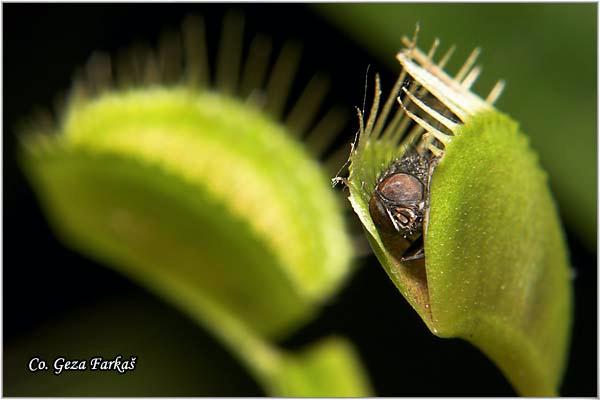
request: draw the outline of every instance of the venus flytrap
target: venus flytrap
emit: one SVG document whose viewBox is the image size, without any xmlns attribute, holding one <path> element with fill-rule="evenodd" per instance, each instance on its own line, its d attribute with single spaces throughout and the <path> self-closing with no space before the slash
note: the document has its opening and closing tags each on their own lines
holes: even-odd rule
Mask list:
<svg viewBox="0 0 600 400">
<path fill-rule="evenodd" d="M 553 199 L 548 188 L 546 176 L 516 123 L 493 107 L 504 86 L 500 81 L 484 101 L 470 90 L 481 69 L 473 68 L 478 50 L 471 55 L 454 78 L 442 70 L 449 57 L 449 52 L 436 64 L 433 60 L 438 41 L 426 55 L 415 47 L 415 40 L 404 40 L 407 48 L 396 55 L 403 69 L 387 101 L 379 114 L 380 82 L 376 79 L 374 102 L 365 124 L 359 112 L 360 130 L 350 157 L 349 176 L 345 181 L 349 187 L 351 204 L 363 225 L 372 248 L 390 278 L 436 336 L 463 338 L 479 348 L 493 360 L 521 395 L 557 395 L 567 356 L 571 316 L 571 287 L 565 242 Z M 414 173 L 417 163 L 409 157 L 417 157 L 428 168 Z M 389 115 L 396 100 L 399 104 L 394 114 Z"/>
<path fill-rule="evenodd" d="M 201 20 L 185 25 L 182 44 L 173 38 L 162 40 L 157 54 L 140 48 L 117 60 L 115 69 L 109 56 L 96 56 L 83 73 L 83 78 L 76 83 L 58 125 L 34 125 L 24 136 L 21 157 L 23 166 L 55 231 L 67 245 L 115 268 L 182 309 L 216 335 L 244 363 L 269 394 L 280 396 L 360 396 L 370 394 L 367 379 L 350 344 L 341 338 L 328 338 L 300 353 L 286 353 L 271 343 L 286 336 L 308 320 L 342 283 L 350 271 L 351 248 L 338 202 L 329 189 L 324 171 L 279 120 L 291 82 L 294 60 L 293 47 L 285 47 L 265 86 L 269 46 L 263 38 L 253 42 L 238 86 L 242 32 L 241 21 L 227 18 L 216 76 L 219 92 L 208 88 L 208 67 Z M 289 118 L 296 131 L 308 130 L 316 112 L 300 115 L 298 110 Z M 322 96 L 320 84 L 311 84 L 305 95 L 305 103 Z M 116 71 L 118 89 L 114 89 L 112 74 Z M 245 99 L 233 96 L 238 87 Z"/>
</svg>

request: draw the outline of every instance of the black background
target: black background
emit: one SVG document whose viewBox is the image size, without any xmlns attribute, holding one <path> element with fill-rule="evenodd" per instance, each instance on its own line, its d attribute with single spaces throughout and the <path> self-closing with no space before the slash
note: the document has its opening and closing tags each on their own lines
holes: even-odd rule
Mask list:
<svg viewBox="0 0 600 400">
<path fill-rule="evenodd" d="M 156 5 L 45 5 L 4 4 L 3 190 L 4 230 L 3 241 L 4 395 L 19 394 L 16 387 L 29 379 L 25 362 L 31 354 L 18 354 L 27 340 L 34 349 L 37 336 L 56 329 L 54 323 L 74 315 L 84 320 L 88 307 L 127 299 L 118 308 L 143 316 L 160 316 L 160 325 L 169 327 L 156 334 L 156 318 L 133 318 L 120 322 L 161 349 L 179 343 L 172 351 L 191 373 L 179 376 L 177 383 L 156 383 L 137 395 L 261 395 L 261 390 L 216 340 L 177 310 L 111 270 L 65 248 L 53 236 L 30 188 L 16 162 L 16 124 L 37 106 L 50 108 L 58 95 L 69 87 L 72 75 L 96 49 L 113 53 L 137 41 L 154 45 L 160 33 L 167 29 L 177 29 L 183 18 L 191 13 L 202 14 L 206 20 L 210 56 L 214 60 L 224 12 L 234 7 L 245 14 L 247 40 L 256 32 L 272 37 L 275 50 L 290 38 L 303 44 L 303 56 L 293 94 L 299 92 L 315 71 L 331 75 L 332 87 L 327 101 L 350 110 L 363 102 L 365 72 L 367 67 L 382 74 L 384 85 L 391 85 L 394 75 L 309 7 L 301 5 L 202 5 L 196 4 Z M 391 283 L 374 257 L 360 259 L 361 267 L 343 289 L 312 323 L 281 344 L 288 349 L 298 348 L 330 333 L 343 334 L 354 342 L 367 368 L 377 394 L 383 396 L 422 395 L 486 395 L 503 396 L 515 394 L 494 365 L 476 349 L 462 340 L 442 340 L 433 336 Z M 571 396 L 595 396 L 597 392 L 597 299 L 596 254 L 588 252 L 566 228 L 572 261 L 577 273 L 575 284 L 575 321 L 570 359 L 561 394 Z M 223 381 L 203 393 L 195 385 L 194 362 L 208 353 L 220 360 L 216 365 L 227 369 L 226 376 L 214 377 Z M 94 343 L 109 335 L 119 340 L 118 333 L 109 329 L 101 333 Z M 357 124 L 350 122 L 347 127 L 344 141 L 352 136 Z M 208 343 L 201 351 L 194 343 Z M 135 348 L 126 348 L 124 352 L 141 352 Z M 167 364 L 164 369 L 178 368 Z"/>
</svg>

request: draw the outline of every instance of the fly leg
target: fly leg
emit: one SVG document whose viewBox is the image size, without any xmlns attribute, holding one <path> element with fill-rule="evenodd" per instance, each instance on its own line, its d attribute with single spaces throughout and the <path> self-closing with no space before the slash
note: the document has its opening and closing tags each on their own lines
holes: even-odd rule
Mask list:
<svg viewBox="0 0 600 400">
<path fill-rule="evenodd" d="M 412 261 L 421 259 L 425 258 L 424 246 L 423 235 L 421 234 L 417 239 L 413 241 L 410 245 L 404 252 L 401 257 L 401 262 Z"/>
</svg>

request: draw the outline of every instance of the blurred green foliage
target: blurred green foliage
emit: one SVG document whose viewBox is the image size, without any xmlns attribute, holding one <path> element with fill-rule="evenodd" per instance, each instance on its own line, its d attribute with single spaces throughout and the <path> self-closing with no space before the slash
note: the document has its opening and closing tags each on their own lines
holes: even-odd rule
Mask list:
<svg viewBox="0 0 600 400">
<path fill-rule="evenodd" d="M 289 334 L 313 315 L 350 273 L 352 250 L 339 207 L 322 168 L 284 128 L 254 107 L 224 95 L 191 88 L 150 88 L 111 92 L 90 100 L 73 98 L 54 136 L 39 128 L 24 135 L 20 161 L 54 230 L 66 245 L 114 268 L 174 304 L 221 339 L 272 396 L 361 396 L 370 393 L 369 383 L 351 343 L 341 338 L 329 337 L 307 347 L 299 353 L 282 351 L 272 342 Z"/>
<path fill-rule="evenodd" d="M 483 73 L 474 91 L 486 95 L 497 79 L 504 79 L 508 85 L 496 106 L 520 123 L 521 129 L 530 137 L 532 146 L 539 154 L 541 163 L 548 173 L 551 186 L 566 224 L 591 249 L 595 249 L 597 210 L 596 134 L 597 86 L 597 4 L 380 4 L 374 5 L 358 4 L 334 5 L 326 4 L 315 6 L 318 10 L 354 37 L 359 43 L 392 68 L 400 70 L 394 55 L 400 48 L 402 35 L 413 35 L 416 24 L 420 24 L 419 47 L 428 47 L 437 36 L 442 42 L 438 54 L 442 53 L 454 43 L 458 46 L 447 70 L 456 72 L 473 48 L 481 46 L 482 52 L 479 61 L 483 68 Z M 389 89 L 393 82 L 383 82 L 384 88 Z"/>
</svg>

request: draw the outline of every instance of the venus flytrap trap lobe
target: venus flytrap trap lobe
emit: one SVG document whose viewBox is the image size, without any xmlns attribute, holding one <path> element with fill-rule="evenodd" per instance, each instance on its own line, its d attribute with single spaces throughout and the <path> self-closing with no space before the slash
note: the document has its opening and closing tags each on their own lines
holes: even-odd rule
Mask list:
<svg viewBox="0 0 600 400">
<path fill-rule="evenodd" d="M 268 394 L 280 396 L 359 396 L 369 394 L 368 381 L 350 344 L 341 338 L 328 338 L 300 353 L 286 353 L 270 343 L 284 337 L 308 320 L 342 283 L 350 271 L 351 246 L 345 231 L 341 210 L 319 165 L 279 121 L 282 116 L 298 56 L 294 47 L 287 44 L 276 61 L 266 84 L 270 46 L 267 40 L 259 37 L 251 44 L 247 62 L 241 69 L 242 20 L 233 14 L 225 19 L 215 78 L 218 91 L 208 88 L 210 78 L 202 20 L 186 21 L 181 42 L 175 34 L 162 36 L 157 54 L 141 46 L 119 56 L 113 69 L 113 58 L 97 54 L 77 79 L 58 125 L 32 126 L 23 137 L 22 164 L 54 229 L 68 245 L 110 265 L 175 304 L 214 333 L 246 365 Z M 337 117 L 328 114 L 310 131 L 318 107 L 304 113 L 300 109 L 324 96 L 323 80 L 314 79 L 286 119 L 298 137 L 306 133 L 312 154 L 319 155 L 336 132 Z M 244 98 L 234 97 L 238 88 Z"/>
<path fill-rule="evenodd" d="M 452 49 L 437 64 L 433 60 L 438 40 L 426 55 L 416 47 L 416 40 L 403 39 L 407 47 L 396 56 L 403 70 L 379 114 L 380 82 L 376 76 L 374 101 L 366 123 L 359 111 L 359 133 L 351 152 L 348 178 L 349 200 L 363 225 L 372 248 L 390 278 L 436 336 L 463 338 L 479 348 L 493 360 L 521 395 L 554 395 L 558 393 L 568 350 L 571 319 L 571 287 L 566 249 L 554 202 L 548 189 L 546 176 L 516 123 L 492 107 L 504 87 L 500 81 L 484 101 L 469 90 L 481 71 L 474 64 L 479 51 L 474 51 L 454 78 L 447 75 L 443 68 Z M 430 165 L 427 175 L 406 168 L 406 159 L 415 153 Z M 423 216 L 414 232 L 406 227 L 413 215 L 406 210 L 418 210 Z M 417 252 L 421 233 L 424 247 L 423 254 Z M 395 113 L 389 115 L 396 100 L 400 103 Z"/>
</svg>

